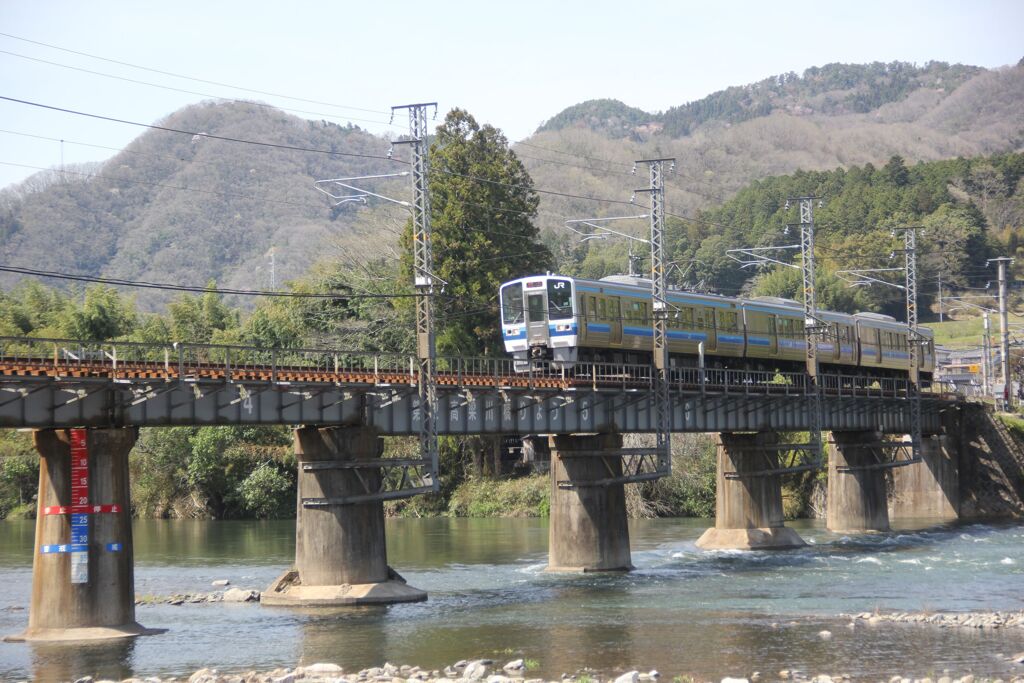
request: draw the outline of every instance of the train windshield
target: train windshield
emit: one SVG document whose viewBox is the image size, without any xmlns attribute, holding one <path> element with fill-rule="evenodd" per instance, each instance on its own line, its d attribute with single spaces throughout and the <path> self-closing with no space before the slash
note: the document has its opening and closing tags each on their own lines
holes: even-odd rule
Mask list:
<svg viewBox="0 0 1024 683">
<path fill-rule="evenodd" d="M 503 321 L 506 324 L 514 324 L 523 322 L 523 316 L 524 310 L 522 285 L 519 281 L 511 284 L 505 285 L 501 290 L 502 309 Z"/>
<path fill-rule="evenodd" d="M 547 283 L 548 305 L 548 316 L 549 320 L 558 320 L 573 318 L 571 286 L 569 280 L 549 279 Z"/>
</svg>

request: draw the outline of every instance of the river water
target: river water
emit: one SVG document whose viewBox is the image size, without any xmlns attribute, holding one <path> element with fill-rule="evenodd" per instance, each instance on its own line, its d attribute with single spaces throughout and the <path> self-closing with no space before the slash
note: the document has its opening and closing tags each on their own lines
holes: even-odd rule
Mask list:
<svg viewBox="0 0 1024 683">
<path fill-rule="evenodd" d="M 936 677 L 948 668 L 952 673 L 1003 676 L 1024 671 L 1006 658 L 1024 650 L 1024 630 L 982 631 L 899 624 L 857 625 L 836 615 L 879 609 L 950 611 L 1024 609 L 1024 526 L 928 526 L 923 522 L 892 533 L 850 537 L 827 533 L 819 523 L 793 523 L 810 545 L 807 549 L 778 552 L 701 552 L 693 544 L 709 521 L 681 519 L 638 521 L 630 524 L 635 572 L 621 575 L 546 574 L 547 521 L 532 519 L 388 520 L 389 561 L 412 585 L 429 591 L 427 603 L 328 610 L 301 610 L 246 604 L 155 605 L 137 607 L 138 622 L 168 632 L 119 644 L 44 646 L 0 643 L 0 680 L 67 680 L 83 674 L 118 679 L 134 675 L 183 675 L 205 666 L 227 671 L 332 661 L 350 670 L 389 662 L 439 668 L 463 658 L 532 659 L 540 665 L 532 675 L 554 678 L 590 666 L 605 676 L 635 668 L 711 680 L 761 671 L 770 680 L 782 669 L 877 680 L 893 673 Z M 156 595 L 211 591 L 211 581 L 228 578 L 233 586 L 263 589 L 293 560 L 294 522 L 141 521 L 135 522 L 136 592 Z M 0 522 L 0 634 L 18 633 L 26 626 L 31 574 L 33 522 Z M 818 635 L 825 628 L 834 634 L 827 640 Z"/>
</svg>

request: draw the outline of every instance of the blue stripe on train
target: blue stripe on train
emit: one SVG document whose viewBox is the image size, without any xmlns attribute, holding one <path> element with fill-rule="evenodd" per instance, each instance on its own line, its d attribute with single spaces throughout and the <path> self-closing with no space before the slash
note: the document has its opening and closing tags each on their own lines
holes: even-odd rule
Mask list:
<svg viewBox="0 0 1024 683">
<path fill-rule="evenodd" d="M 771 346 L 771 341 L 766 338 L 748 336 L 748 343 L 752 345 L 761 346 Z"/>
<path fill-rule="evenodd" d="M 727 335 L 719 333 L 717 337 L 718 341 L 721 342 L 735 344 L 743 344 L 744 341 L 743 336 Z"/>
<path fill-rule="evenodd" d="M 649 328 L 644 328 L 624 326 L 622 331 L 626 334 L 637 336 L 653 336 L 653 330 Z"/>
<path fill-rule="evenodd" d="M 587 331 L 592 332 L 607 333 L 611 331 L 611 327 L 609 324 L 593 323 L 587 323 Z"/>
</svg>

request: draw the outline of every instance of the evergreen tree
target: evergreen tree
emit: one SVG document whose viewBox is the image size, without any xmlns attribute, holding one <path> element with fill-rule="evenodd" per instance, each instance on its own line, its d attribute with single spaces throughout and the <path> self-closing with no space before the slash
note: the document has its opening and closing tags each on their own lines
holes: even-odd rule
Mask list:
<svg viewBox="0 0 1024 683">
<path fill-rule="evenodd" d="M 533 222 L 539 201 L 528 172 L 511 149 L 501 131 L 489 125 L 481 125 L 466 111 L 454 108 L 437 129 L 430 151 L 430 179 L 432 242 L 435 276 L 448 283 L 442 295 L 436 287 L 437 342 L 439 354 L 471 355 L 496 352 L 499 348 L 497 297 L 499 286 L 504 281 L 533 273 L 542 273 L 552 265 L 552 253 L 539 240 L 539 232 Z M 405 281 L 412 279 L 411 221 L 402 234 L 403 257 L 402 270 Z"/>
</svg>

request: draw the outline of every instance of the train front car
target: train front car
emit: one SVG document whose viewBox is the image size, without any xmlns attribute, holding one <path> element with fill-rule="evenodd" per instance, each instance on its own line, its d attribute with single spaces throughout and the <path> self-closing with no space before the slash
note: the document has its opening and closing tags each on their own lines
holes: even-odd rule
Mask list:
<svg viewBox="0 0 1024 683">
<path fill-rule="evenodd" d="M 573 280 L 567 277 L 546 275 L 526 277 L 503 284 L 500 290 L 502 333 L 506 351 L 514 356 L 516 371 L 527 372 L 531 361 L 550 361 L 555 368 L 571 368 L 577 360 L 577 347 L 578 327 Z"/>
</svg>

